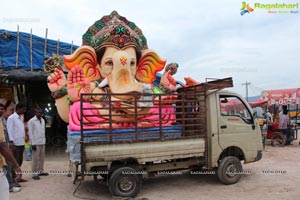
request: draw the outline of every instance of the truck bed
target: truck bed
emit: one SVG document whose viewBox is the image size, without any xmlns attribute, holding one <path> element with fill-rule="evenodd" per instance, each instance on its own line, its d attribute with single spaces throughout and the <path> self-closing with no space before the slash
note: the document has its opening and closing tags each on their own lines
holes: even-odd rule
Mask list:
<svg viewBox="0 0 300 200">
<path fill-rule="evenodd" d="M 114 143 L 118 143 L 119 141 L 131 143 L 136 139 L 139 141 L 160 140 L 161 135 L 163 140 L 174 139 L 180 139 L 182 135 L 182 127 L 177 125 L 178 126 L 162 127 L 162 135 L 158 134 L 160 133 L 159 127 L 148 128 L 132 129 L 118 129 L 112 130 L 111 135 L 110 135 L 108 130 L 102 130 L 86 131 L 82 133 L 80 131 L 68 131 L 68 151 L 70 154 L 70 160 L 75 161 L 81 161 L 81 143 L 86 144 L 94 144 L 88 146 L 95 146 L 93 147 L 101 146 L 101 148 L 104 144 L 108 144 L 111 139 Z M 136 148 L 133 145 L 132 148 Z M 83 136 L 81 138 L 81 133 Z"/>
<path fill-rule="evenodd" d="M 132 158 L 137 159 L 138 163 L 151 162 L 166 160 L 179 159 L 195 157 L 200 157 L 204 156 L 205 150 L 205 138 L 198 138 L 196 139 L 175 140 L 163 141 L 152 141 L 145 143 L 134 143 L 130 144 L 126 143 L 118 144 L 104 144 L 100 145 L 90 144 L 86 145 L 84 149 L 86 169 L 90 169 L 94 166 L 102 166 L 115 160 L 121 160 L 125 158 Z"/>
<path fill-rule="evenodd" d="M 84 169 L 88 170 L 95 166 L 107 166 L 113 161 L 131 158 L 135 159 L 138 163 L 150 162 L 186 158 L 195 158 L 205 156 L 207 145 L 207 117 L 206 96 L 208 90 L 217 90 L 232 84 L 231 78 L 218 80 L 193 86 L 181 88 L 172 94 L 140 94 L 135 93 L 129 94 L 82 94 L 80 102 L 81 127 L 80 131 L 68 131 L 68 147 L 71 161 L 81 161 L 84 165 Z M 121 101 L 115 99 L 115 95 L 121 98 L 130 95 L 132 100 Z M 87 120 L 90 118 L 97 119 L 102 119 L 97 122 Z M 156 112 L 142 112 L 140 111 L 150 110 L 154 108 Z M 85 106 L 92 102 L 93 106 Z M 170 119 L 172 123 L 164 123 Z"/>
</svg>

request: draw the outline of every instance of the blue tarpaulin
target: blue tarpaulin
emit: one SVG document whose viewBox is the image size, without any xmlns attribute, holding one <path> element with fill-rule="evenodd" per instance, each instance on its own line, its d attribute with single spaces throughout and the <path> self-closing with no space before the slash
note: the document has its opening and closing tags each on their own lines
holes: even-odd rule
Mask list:
<svg viewBox="0 0 300 200">
<path fill-rule="evenodd" d="M 0 61 L 2 69 L 15 69 L 15 68 L 27 70 L 43 70 L 44 62 L 44 51 L 46 46 L 46 56 L 52 56 L 52 54 L 68 55 L 75 51 L 78 47 L 78 46 L 67 43 L 49 39 L 43 38 L 32 34 L 32 64 L 31 62 L 30 39 L 30 33 L 19 32 L 19 44 L 18 57 L 17 54 L 17 48 L 18 32 L 16 32 L 0 29 Z M 18 61 L 16 65 L 17 59 Z"/>
<path fill-rule="evenodd" d="M 32 34 L 32 63 L 31 65 L 30 37 L 30 33 L 19 32 L 19 44 L 18 57 L 17 54 L 18 32 L 9 31 L 9 30 L 0 29 L 0 75 L 6 79 L 20 80 L 20 79 L 24 81 L 29 80 L 46 80 L 48 74 L 44 73 L 44 56 L 52 56 L 52 54 L 69 55 L 76 50 L 79 46 L 74 45 L 67 43 L 49 39 L 43 38 Z M 161 74 L 158 73 L 153 85 L 157 86 L 159 85 Z M 44 54 L 45 48 L 46 43 L 46 54 Z M 178 82 L 179 84 L 182 82 Z"/>
</svg>

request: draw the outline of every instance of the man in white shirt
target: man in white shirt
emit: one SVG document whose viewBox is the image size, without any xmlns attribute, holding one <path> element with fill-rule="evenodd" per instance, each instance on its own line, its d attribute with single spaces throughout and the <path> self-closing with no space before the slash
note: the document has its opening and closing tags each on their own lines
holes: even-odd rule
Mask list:
<svg viewBox="0 0 300 200">
<path fill-rule="evenodd" d="M 287 137 L 287 141 L 286 144 L 290 144 L 293 139 L 293 133 L 291 129 L 290 130 L 288 126 L 289 124 L 289 119 L 288 110 L 286 109 L 284 109 L 282 113 L 279 117 L 279 124 L 278 128 L 281 129 L 286 136 Z"/>
<path fill-rule="evenodd" d="M 38 176 L 46 176 L 49 174 L 42 171 L 44 171 L 45 146 L 45 121 L 42 117 L 42 111 L 40 108 L 36 108 L 35 111 L 35 116 L 28 121 L 29 140 L 32 148 L 32 172 L 33 172 L 32 177 L 34 180 L 38 180 L 41 178 Z"/>
<path fill-rule="evenodd" d="M 22 103 L 18 103 L 16 106 L 16 110 L 12 115 L 8 117 L 7 122 L 7 129 L 10 141 L 10 146 L 14 156 L 18 163 L 21 168 L 23 161 L 24 146 L 25 138 L 25 129 L 23 120 L 23 116 L 26 110 L 26 106 Z M 22 179 L 18 180 L 15 181 L 19 182 L 26 182 L 26 180 Z M 15 178 L 15 174 L 13 174 L 13 178 Z"/>
<path fill-rule="evenodd" d="M 270 113 L 268 109 L 267 108 L 266 116 L 267 124 L 272 124 L 273 122 L 273 117 L 271 113 Z"/>
<path fill-rule="evenodd" d="M 279 124 L 278 128 L 281 129 L 285 130 L 286 129 L 288 128 L 289 120 L 288 112 L 287 110 L 283 110 L 283 112 L 279 117 Z"/>
</svg>

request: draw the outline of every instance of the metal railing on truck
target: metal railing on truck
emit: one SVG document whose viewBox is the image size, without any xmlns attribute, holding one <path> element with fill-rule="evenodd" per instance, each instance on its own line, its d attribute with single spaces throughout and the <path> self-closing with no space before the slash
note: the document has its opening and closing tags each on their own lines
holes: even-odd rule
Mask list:
<svg viewBox="0 0 300 200">
<path fill-rule="evenodd" d="M 180 88 L 172 94 L 163 94 L 141 93 L 134 92 L 125 94 L 117 93 L 95 93 L 81 94 L 80 105 L 81 143 L 86 144 L 105 143 L 142 142 L 160 140 L 168 140 L 203 137 L 207 137 L 207 123 L 206 114 L 207 110 L 206 103 L 206 94 L 208 90 L 218 90 L 227 87 L 232 87 L 232 78 L 225 78 L 207 82 L 192 86 Z"/>
</svg>

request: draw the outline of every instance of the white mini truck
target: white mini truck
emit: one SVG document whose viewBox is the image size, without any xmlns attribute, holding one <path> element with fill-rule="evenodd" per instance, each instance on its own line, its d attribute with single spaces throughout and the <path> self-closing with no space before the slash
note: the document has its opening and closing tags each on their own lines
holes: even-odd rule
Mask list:
<svg viewBox="0 0 300 200">
<path fill-rule="evenodd" d="M 241 162 L 248 163 L 257 161 L 262 158 L 262 139 L 260 127 L 253 117 L 252 109 L 246 101 L 238 94 L 223 90 L 223 88 L 234 86 L 231 78 L 212 80 L 193 86 L 179 88 L 175 94 L 133 94 L 133 101 L 118 102 L 119 108 L 114 107 L 114 94 L 81 94 L 81 109 L 85 110 L 84 104 L 85 100 L 92 96 L 99 95 L 99 99 L 105 99 L 107 106 L 98 106 L 102 117 L 107 117 L 109 122 L 101 125 L 96 129 L 90 129 L 86 128 L 89 122 L 82 122 L 81 131 L 68 131 L 68 146 L 74 179 L 74 183 L 88 175 L 93 175 L 95 179 L 99 175 L 103 177 L 107 183 L 110 191 L 114 196 L 127 197 L 135 197 L 141 189 L 142 180 L 153 175 L 172 172 L 179 170 L 194 170 L 194 169 L 215 171 L 220 181 L 225 184 L 232 184 L 237 183 L 243 173 Z M 145 113 L 139 114 L 142 109 L 139 105 L 149 105 L 150 103 L 159 110 L 153 118 L 158 120 L 159 126 L 150 126 L 148 121 L 144 120 Z M 172 125 L 165 126 L 162 122 L 168 114 L 159 108 L 172 108 L 176 118 Z M 131 111 L 126 113 L 122 112 L 122 106 Z M 124 123 L 131 124 L 131 126 L 119 128 Z M 84 112 L 80 112 L 83 118 L 89 116 L 84 116 Z M 112 120 L 116 118 L 120 119 L 118 121 Z M 140 98 L 144 95 L 148 98 Z"/>
</svg>

